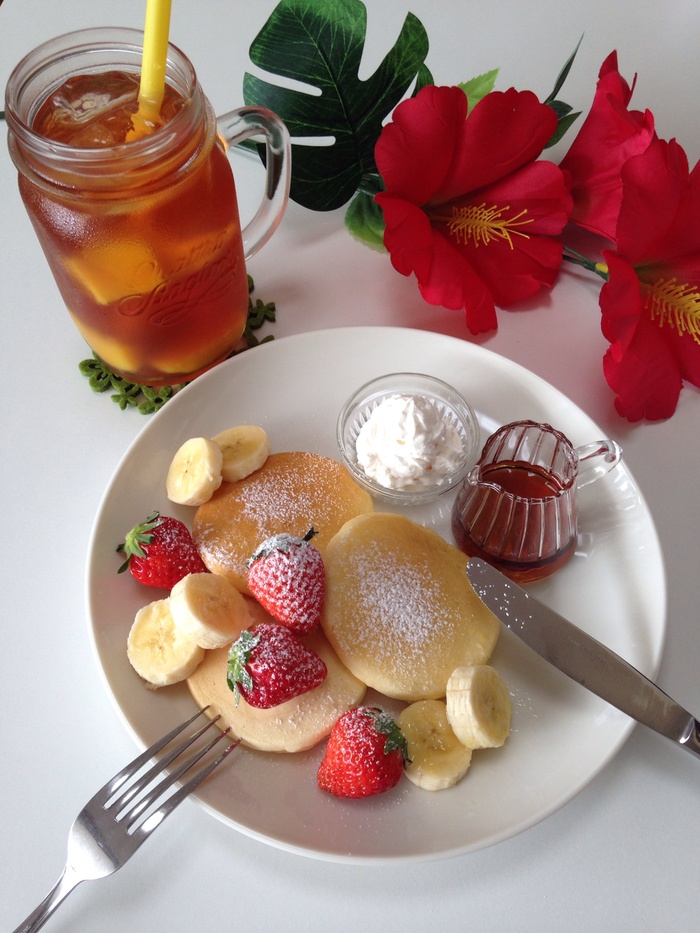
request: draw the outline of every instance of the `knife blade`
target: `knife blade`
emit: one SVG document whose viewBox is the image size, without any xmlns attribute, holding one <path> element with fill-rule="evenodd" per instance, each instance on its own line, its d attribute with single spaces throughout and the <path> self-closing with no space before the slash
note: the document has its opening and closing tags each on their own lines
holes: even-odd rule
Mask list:
<svg viewBox="0 0 700 933">
<path fill-rule="evenodd" d="M 613 651 L 550 608 L 481 558 L 471 558 L 467 565 L 468 578 L 477 595 L 502 623 L 538 654 L 570 678 L 631 717 L 700 757 L 700 722 L 638 670 Z"/>
</svg>

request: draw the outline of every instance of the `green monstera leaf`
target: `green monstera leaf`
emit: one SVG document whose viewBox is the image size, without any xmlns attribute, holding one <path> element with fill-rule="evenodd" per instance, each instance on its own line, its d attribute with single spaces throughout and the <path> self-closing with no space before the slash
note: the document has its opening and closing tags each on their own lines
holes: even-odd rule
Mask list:
<svg viewBox="0 0 700 933">
<path fill-rule="evenodd" d="M 359 70 L 366 37 L 367 10 L 361 0 L 281 0 L 254 41 L 249 52 L 252 63 L 268 73 L 303 84 L 305 88 L 282 86 L 246 72 L 242 92 L 247 105 L 265 106 L 278 114 L 287 126 L 293 141 L 291 199 L 315 211 L 333 210 L 346 204 L 363 186 L 363 179 L 376 183 L 377 171 L 373 151 L 385 118 L 416 82 L 417 87 L 433 81 L 424 63 L 429 45 L 426 30 L 412 13 L 407 14 L 398 38 L 370 78 L 360 80 Z"/>
</svg>

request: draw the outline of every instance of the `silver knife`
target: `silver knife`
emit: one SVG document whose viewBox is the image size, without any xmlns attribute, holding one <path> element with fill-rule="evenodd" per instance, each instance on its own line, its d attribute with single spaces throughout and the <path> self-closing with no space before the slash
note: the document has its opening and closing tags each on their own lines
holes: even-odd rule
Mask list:
<svg viewBox="0 0 700 933">
<path fill-rule="evenodd" d="M 484 603 L 502 622 L 534 651 L 573 680 L 636 720 L 675 742 L 700 757 L 700 723 L 649 679 L 614 652 L 547 606 L 482 559 L 472 557 L 467 564 L 467 572 L 471 585 Z"/>
</svg>

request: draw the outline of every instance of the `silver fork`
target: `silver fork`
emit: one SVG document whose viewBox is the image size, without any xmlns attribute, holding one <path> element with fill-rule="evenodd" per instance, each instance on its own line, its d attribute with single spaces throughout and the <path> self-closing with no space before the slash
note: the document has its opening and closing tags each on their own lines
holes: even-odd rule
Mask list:
<svg viewBox="0 0 700 933">
<path fill-rule="evenodd" d="M 101 878 L 111 874 L 124 865 L 141 845 L 163 821 L 224 759 L 239 744 L 237 740 L 228 745 L 219 756 L 211 760 L 144 818 L 147 812 L 180 777 L 204 757 L 230 730 L 221 730 L 216 726 L 219 716 L 212 719 L 167 753 L 149 769 L 137 777 L 151 759 L 206 711 L 206 707 L 166 735 L 132 761 L 101 788 L 77 816 L 69 832 L 67 860 L 61 876 L 50 892 L 14 933 L 32 933 L 41 927 L 70 892 L 83 881 Z M 213 727 L 216 735 L 181 762 L 154 787 L 148 789 L 156 777 Z M 118 790 L 132 780 L 136 778 L 123 792 L 116 796 Z"/>
</svg>

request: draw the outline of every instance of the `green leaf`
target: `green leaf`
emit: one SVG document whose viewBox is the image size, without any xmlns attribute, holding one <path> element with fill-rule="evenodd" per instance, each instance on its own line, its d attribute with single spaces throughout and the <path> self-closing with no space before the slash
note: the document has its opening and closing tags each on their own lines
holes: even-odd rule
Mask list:
<svg viewBox="0 0 700 933">
<path fill-rule="evenodd" d="M 569 112 L 559 117 L 557 128 L 553 135 L 544 147 L 546 149 L 555 145 L 565 134 L 571 126 L 581 114 L 581 112 L 570 112 L 572 108 L 568 108 Z"/>
<path fill-rule="evenodd" d="M 314 210 L 333 210 L 352 199 L 363 177 L 375 173 L 374 148 L 384 120 L 417 80 L 429 81 L 429 72 L 422 66 L 428 51 L 428 36 L 419 19 L 409 12 L 397 40 L 369 79 L 360 80 L 359 73 L 366 35 L 367 10 L 361 0 L 281 0 L 249 48 L 252 63 L 269 73 L 304 84 L 304 89 L 276 84 L 246 72 L 242 92 L 247 105 L 265 106 L 278 114 L 287 126 L 293 141 L 291 197 L 295 202 Z M 293 142 L 299 136 L 316 144 Z"/>
<path fill-rule="evenodd" d="M 383 239 L 385 226 L 383 215 L 380 207 L 374 200 L 374 195 L 360 189 L 350 203 L 345 215 L 345 224 L 350 233 L 365 244 L 375 249 L 385 251 Z"/>
<path fill-rule="evenodd" d="M 556 99 L 570 71 L 582 41 L 582 35 L 573 52 L 558 75 L 550 95 L 543 102 L 547 104 L 557 113 L 558 123 L 557 129 L 544 148 L 549 148 L 557 143 L 564 135 L 579 116 L 580 112 L 572 113 L 572 106 Z"/>
<path fill-rule="evenodd" d="M 499 69 L 492 70 L 458 85 L 465 93 L 468 99 L 470 111 L 484 97 L 494 89 Z"/>
<path fill-rule="evenodd" d="M 414 97 L 423 87 L 436 84 L 432 74 L 425 64 L 422 64 L 419 69 L 417 75 L 413 95 Z"/>
<path fill-rule="evenodd" d="M 573 52 L 560 72 L 555 82 L 554 88 L 544 103 L 552 104 L 560 91 L 570 71 L 581 44 L 583 37 L 582 35 Z"/>
<path fill-rule="evenodd" d="M 564 102 L 555 100 L 548 103 L 548 105 L 554 110 L 557 115 L 558 119 L 562 119 L 572 112 L 572 107 Z"/>
</svg>

